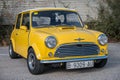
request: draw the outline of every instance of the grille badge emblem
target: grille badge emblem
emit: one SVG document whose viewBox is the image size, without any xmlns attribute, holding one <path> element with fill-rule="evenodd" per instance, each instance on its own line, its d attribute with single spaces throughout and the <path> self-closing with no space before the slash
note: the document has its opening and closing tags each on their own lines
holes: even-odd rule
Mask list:
<svg viewBox="0 0 120 80">
<path fill-rule="evenodd" d="M 73 39 L 79 41 L 84 40 L 83 38 L 82 38 L 76 38 L 78 39 Z"/>
</svg>

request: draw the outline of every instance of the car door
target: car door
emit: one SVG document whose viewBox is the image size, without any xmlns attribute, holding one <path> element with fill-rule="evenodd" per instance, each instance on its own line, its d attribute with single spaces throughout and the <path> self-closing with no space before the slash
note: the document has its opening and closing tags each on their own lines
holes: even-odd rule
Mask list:
<svg viewBox="0 0 120 80">
<path fill-rule="evenodd" d="M 18 30 L 16 33 L 16 49 L 17 53 L 18 53 L 22 56 L 26 58 L 27 56 L 28 42 L 29 32 L 30 30 L 29 29 L 30 25 L 29 27 L 30 23 L 29 19 L 30 21 L 29 17 L 30 19 L 29 13 L 23 13 L 21 18 L 20 25 L 19 29 Z M 21 27 L 26 27 L 26 29 L 24 29 Z"/>
<path fill-rule="evenodd" d="M 18 53 L 19 53 L 19 47 L 18 49 L 19 45 L 18 36 L 20 27 L 21 25 L 21 15 L 23 14 L 18 14 L 16 23 L 15 36 L 15 52 Z"/>
</svg>

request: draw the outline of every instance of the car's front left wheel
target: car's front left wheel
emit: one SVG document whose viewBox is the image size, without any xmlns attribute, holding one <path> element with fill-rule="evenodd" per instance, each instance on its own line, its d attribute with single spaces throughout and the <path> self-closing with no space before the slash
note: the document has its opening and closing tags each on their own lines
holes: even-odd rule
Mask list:
<svg viewBox="0 0 120 80">
<path fill-rule="evenodd" d="M 39 62 L 41 61 L 37 60 L 37 59 L 33 49 L 31 49 L 33 48 L 29 49 L 28 53 L 27 62 L 28 68 L 31 73 L 34 74 L 34 75 L 43 73 L 44 69 L 44 65 Z"/>
</svg>

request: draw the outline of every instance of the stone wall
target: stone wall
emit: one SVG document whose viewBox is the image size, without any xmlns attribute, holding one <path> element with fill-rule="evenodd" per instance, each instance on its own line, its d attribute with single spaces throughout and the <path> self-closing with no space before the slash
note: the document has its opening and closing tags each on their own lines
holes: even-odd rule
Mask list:
<svg viewBox="0 0 120 80">
<path fill-rule="evenodd" d="M 81 16 L 84 22 L 88 17 L 95 18 L 97 18 L 97 12 L 96 7 L 98 7 L 98 0 L 0 0 L 0 22 L 3 22 L 1 23 L 6 25 L 13 24 L 14 24 L 16 14 L 24 10 L 29 9 L 37 8 L 50 7 L 67 7 L 72 9 L 76 9 L 79 13 Z"/>
</svg>

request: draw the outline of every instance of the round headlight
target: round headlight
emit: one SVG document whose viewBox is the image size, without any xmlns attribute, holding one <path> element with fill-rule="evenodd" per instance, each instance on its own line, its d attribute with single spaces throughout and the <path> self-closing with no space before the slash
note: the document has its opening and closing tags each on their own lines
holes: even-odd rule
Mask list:
<svg viewBox="0 0 120 80">
<path fill-rule="evenodd" d="M 46 38 L 45 43 L 48 48 L 53 48 L 57 45 L 57 41 L 55 37 L 54 36 L 50 36 Z"/>
<path fill-rule="evenodd" d="M 104 45 L 108 43 L 108 39 L 106 35 L 105 34 L 101 34 L 100 36 L 99 34 L 98 41 L 101 45 Z"/>
</svg>

